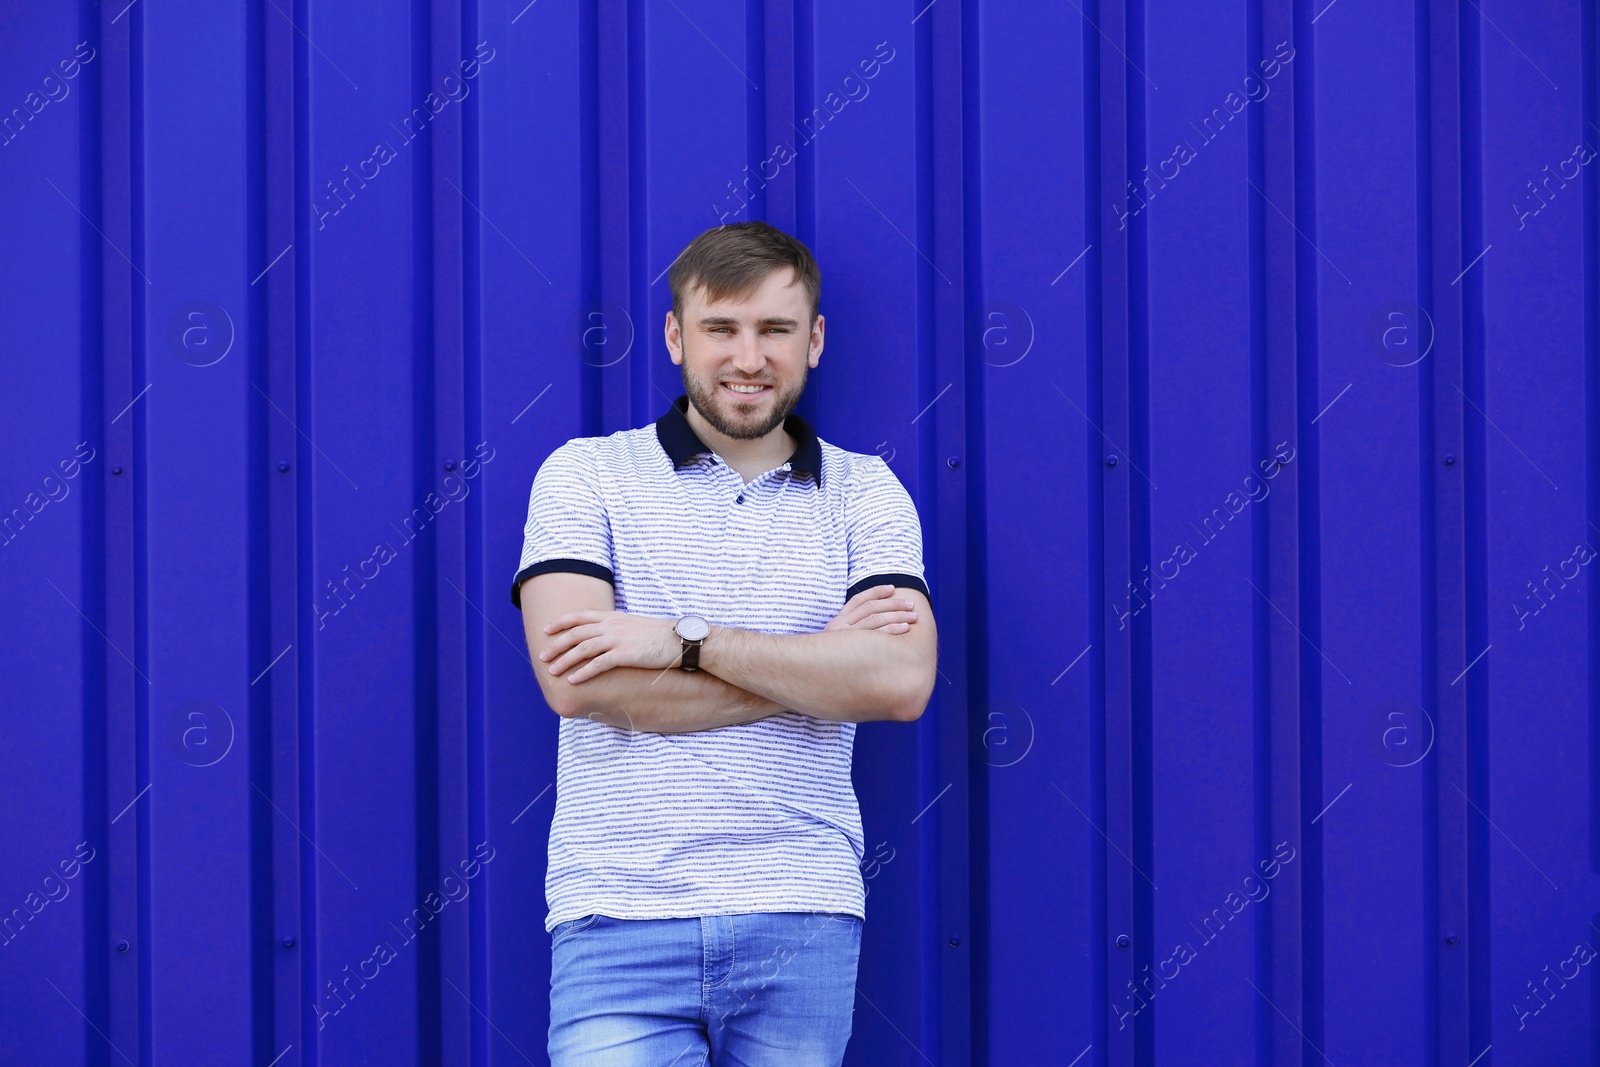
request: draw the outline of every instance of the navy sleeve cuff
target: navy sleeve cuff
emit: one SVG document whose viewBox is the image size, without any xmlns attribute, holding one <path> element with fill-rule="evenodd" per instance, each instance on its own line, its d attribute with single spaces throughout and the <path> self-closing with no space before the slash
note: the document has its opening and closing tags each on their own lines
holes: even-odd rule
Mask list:
<svg viewBox="0 0 1600 1067">
<path fill-rule="evenodd" d="M 559 558 L 542 561 L 521 569 L 515 576 L 511 590 L 511 599 L 514 606 L 521 609 L 520 590 L 522 585 L 527 579 L 540 574 L 555 572 L 568 572 L 586 575 L 600 579 L 615 586 L 615 578 L 611 569 L 583 560 Z"/>
<path fill-rule="evenodd" d="M 878 585 L 889 584 L 899 587 L 906 587 L 918 590 L 928 599 L 930 608 L 932 607 L 932 598 L 927 586 L 922 579 L 914 575 L 903 573 L 883 573 L 869 576 L 858 581 L 847 589 L 845 597 L 847 601 L 861 592 Z"/>
</svg>

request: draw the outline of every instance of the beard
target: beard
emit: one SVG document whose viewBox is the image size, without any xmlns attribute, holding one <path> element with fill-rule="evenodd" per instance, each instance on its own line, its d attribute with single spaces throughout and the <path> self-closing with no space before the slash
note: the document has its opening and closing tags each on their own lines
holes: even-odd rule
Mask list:
<svg viewBox="0 0 1600 1067">
<path fill-rule="evenodd" d="M 768 396 L 772 398 L 765 417 L 756 417 L 752 414 L 740 414 L 733 401 L 721 392 L 720 379 L 705 380 L 691 374 L 686 361 L 681 368 L 685 391 L 690 403 L 706 422 L 720 433 L 734 440 L 755 440 L 763 437 L 782 424 L 797 404 L 804 390 L 808 367 L 802 366 L 800 379 L 789 391 L 783 391 L 775 386 L 760 398 L 766 404 Z"/>
</svg>

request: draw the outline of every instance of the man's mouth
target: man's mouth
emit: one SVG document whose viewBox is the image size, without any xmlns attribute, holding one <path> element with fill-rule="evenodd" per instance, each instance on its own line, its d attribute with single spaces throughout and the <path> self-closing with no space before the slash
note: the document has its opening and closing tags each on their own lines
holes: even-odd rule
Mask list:
<svg viewBox="0 0 1600 1067">
<path fill-rule="evenodd" d="M 747 400 L 761 396 L 773 388 L 769 385 L 757 383 L 741 383 L 724 381 L 720 383 L 722 389 L 741 400 Z"/>
</svg>

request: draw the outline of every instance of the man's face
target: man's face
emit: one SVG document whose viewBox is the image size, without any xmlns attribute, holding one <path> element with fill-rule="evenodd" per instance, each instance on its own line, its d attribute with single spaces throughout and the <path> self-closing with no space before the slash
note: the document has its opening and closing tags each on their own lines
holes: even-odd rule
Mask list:
<svg viewBox="0 0 1600 1067">
<path fill-rule="evenodd" d="M 685 390 L 691 405 L 712 428 L 732 439 L 757 440 L 781 425 L 803 393 L 808 368 L 817 367 L 823 342 L 823 316 L 809 330 L 810 306 L 804 287 L 794 283 L 794 269 L 785 267 L 770 272 L 750 294 L 707 305 L 702 287 L 694 286 L 686 296 L 682 327 L 669 310 L 666 321 L 666 341 L 674 363 L 681 365 Z M 739 390 L 738 386 L 758 386 L 752 393 Z"/>
</svg>

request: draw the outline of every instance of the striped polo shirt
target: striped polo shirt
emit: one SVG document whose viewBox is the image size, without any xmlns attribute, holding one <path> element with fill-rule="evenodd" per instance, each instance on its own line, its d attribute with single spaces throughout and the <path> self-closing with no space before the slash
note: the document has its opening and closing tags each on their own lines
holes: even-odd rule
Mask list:
<svg viewBox="0 0 1600 1067">
<path fill-rule="evenodd" d="M 852 595 L 887 582 L 927 593 L 919 518 L 909 495 L 881 457 L 847 451 L 820 439 L 804 418 L 791 412 L 783 426 L 800 445 L 785 463 L 747 482 L 700 440 L 685 417 L 689 399 L 682 394 L 653 425 L 567 441 L 551 453 L 534 476 L 512 602 L 520 608 L 521 582 L 537 574 L 560 570 L 590 575 L 613 584 L 616 610 L 660 618 L 697 614 L 715 625 L 775 634 L 821 632 Z M 555 813 L 550 832 L 545 929 L 594 912 L 620 918 L 665 918 L 768 911 L 832 911 L 864 917 L 863 834 L 850 771 L 855 725 L 787 711 L 753 723 L 682 734 L 637 733 L 585 718 L 559 720 Z"/>
</svg>

